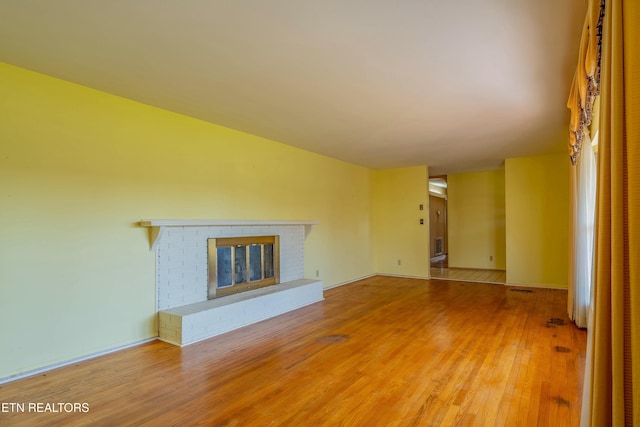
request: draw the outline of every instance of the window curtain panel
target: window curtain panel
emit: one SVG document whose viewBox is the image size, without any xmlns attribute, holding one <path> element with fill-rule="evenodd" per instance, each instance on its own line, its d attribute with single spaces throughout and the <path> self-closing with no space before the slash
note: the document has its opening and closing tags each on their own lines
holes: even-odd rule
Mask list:
<svg viewBox="0 0 640 427">
<path fill-rule="evenodd" d="M 602 48 L 597 190 L 596 203 L 595 277 L 593 295 L 593 315 L 588 333 L 587 353 L 581 426 L 640 426 L 640 107 L 640 2 L 636 0 L 607 0 L 604 18 Z"/>
<path fill-rule="evenodd" d="M 571 169 L 572 219 L 571 233 L 573 258 L 570 264 L 571 268 L 570 280 L 572 284 L 569 288 L 568 302 L 570 319 L 571 317 L 579 328 L 587 328 L 589 309 L 591 305 L 591 296 L 593 269 L 594 229 L 596 181 L 596 171 L 595 156 L 592 149 L 590 136 L 588 130 L 584 134 L 583 142 L 585 146 L 578 157 L 576 166 Z"/>
<path fill-rule="evenodd" d="M 583 233 L 589 228 L 586 221 L 591 221 L 592 215 L 590 209 L 585 191 L 595 192 L 585 174 L 589 165 L 588 161 L 580 164 L 579 159 L 581 151 L 586 146 L 587 157 L 591 155 L 589 127 L 596 132 L 599 123 L 592 123 L 597 96 L 600 92 L 600 72 L 602 27 L 604 12 L 604 0 L 588 0 L 587 11 L 582 32 L 577 64 L 567 104 L 570 110 L 569 137 L 569 151 L 571 163 L 576 167 L 571 170 L 570 204 L 571 208 L 570 218 L 569 271 L 567 309 L 569 317 L 581 328 L 587 327 L 587 315 L 591 301 L 592 267 L 593 238 Z"/>
</svg>

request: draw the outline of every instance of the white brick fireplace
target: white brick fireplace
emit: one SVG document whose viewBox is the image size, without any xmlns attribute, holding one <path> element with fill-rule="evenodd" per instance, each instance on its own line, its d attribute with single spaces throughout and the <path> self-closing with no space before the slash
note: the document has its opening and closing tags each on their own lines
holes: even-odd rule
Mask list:
<svg viewBox="0 0 640 427">
<path fill-rule="evenodd" d="M 150 228 L 151 247 L 156 253 L 156 271 L 157 305 L 160 339 L 178 345 L 184 345 L 198 341 L 314 303 L 323 299 L 321 281 L 304 279 L 304 239 L 315 223 L 306 221 L 254 221 L 186 220 L 142 220 L 139 225 Z M 208 300 L 208 274 L 207 241 L 212 238 L 268 236 L 280 236 L 280 284 L 220 298 Z"/>
</svg>

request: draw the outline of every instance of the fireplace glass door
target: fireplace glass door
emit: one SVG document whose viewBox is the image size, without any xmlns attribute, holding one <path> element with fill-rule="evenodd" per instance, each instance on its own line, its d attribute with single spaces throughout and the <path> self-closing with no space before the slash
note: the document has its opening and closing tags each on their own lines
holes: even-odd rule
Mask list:
<svg viewBox="0 0 640 427">
<path fill-rule="evenodd" d="M 258 236 L 254 237 L 225 238 L 208 239 L 209 278 L 208 295 L 210 299 L 246 291 L 279 283 L 279 261 L 278 236 Z"/>
</svg>

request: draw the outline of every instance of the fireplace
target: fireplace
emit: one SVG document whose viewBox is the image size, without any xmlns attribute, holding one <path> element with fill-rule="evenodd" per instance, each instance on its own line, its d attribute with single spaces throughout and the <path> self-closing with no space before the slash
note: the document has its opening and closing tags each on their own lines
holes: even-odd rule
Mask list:
<svg viewBox="0 0 640 427">
<path fill-rule="evenodd" d="M 218 238 L 208 238 L 208 299 L 212 299 L 260 288 L 279 284 L 279 236 L 252 236 L 250 237 Z"/>
<path fill-rule="evenodd" d="M 160 339 L 181 346 L 224 333 L 323 300 L 323 282 L 319 279 L 304 279 L 304 243 L 306 237 L 316 223 L 311 221 L 231 220 L 141 220 L 140 226 L 149 228 L 150 249 L 156 252 L 156 271 L 158 334 Z"/>
</svg>

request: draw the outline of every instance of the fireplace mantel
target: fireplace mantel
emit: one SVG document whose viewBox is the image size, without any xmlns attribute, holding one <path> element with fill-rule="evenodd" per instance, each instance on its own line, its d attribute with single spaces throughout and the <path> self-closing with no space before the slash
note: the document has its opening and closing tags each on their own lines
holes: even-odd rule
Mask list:
<svg viewBox="0 0 640 427">
<path fill-rule="evenodd" d="M 149 227 L 150 231 L 150 250 L 154 252 L 167 227 L 214 226 L 249 226 L 272 225 L 284 226 L 291 225 L 301 225 L 305 226 L 305 235 L 309 234 L 311 226 L 319 224 L 314 221 L 282 220 L 226 220 L 204 219 L 150 219 L 144 220 L 138 222 L 140 227 Z"/>
</svg>

